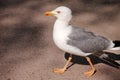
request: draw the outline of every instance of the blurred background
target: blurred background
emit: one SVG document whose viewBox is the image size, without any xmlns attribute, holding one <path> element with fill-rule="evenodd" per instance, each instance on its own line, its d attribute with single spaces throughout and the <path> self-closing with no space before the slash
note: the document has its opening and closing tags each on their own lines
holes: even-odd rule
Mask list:
<svg viewBox="0 0 120 80">
<path fill-rule="evenodd" d="M 57 75 L 53 73 L 52 69 L 56 67 L 63 67 L 63 66 L 65 62 L 66 61 L 64 52 L 58 49 L 54 44 L 52 38 L 52 31 L 54 23 L 56 19 L 56 18 L 52 17 L 48 17 L 44 16 L 44 12 L 53 10 L 54 9 L 59 6 L 66 6 L 72 9 L 73 18 L 71 22 L 72 25 L 82 27 L 86 29 L 94 32 L 99 35 L 102 35 L 113 40 L 120 40 L 120 0 L 0 0 L 0 80 L 91 80 L 120 80 L 120 70 L 102 63 L 99 63 L 95 64 L 97 71 L 93 76 L 89 78 L 85 78 L 83 74 L 86 70 L 89 70 L 89 65 L 79 64 L 74 64 L 76 65 L 70 67 L 65 73 L 61 75 Z M 115 52 L 119 57 L 119 58 L 117 62 L 120 62 L 120 50 Z"/>
</svg>

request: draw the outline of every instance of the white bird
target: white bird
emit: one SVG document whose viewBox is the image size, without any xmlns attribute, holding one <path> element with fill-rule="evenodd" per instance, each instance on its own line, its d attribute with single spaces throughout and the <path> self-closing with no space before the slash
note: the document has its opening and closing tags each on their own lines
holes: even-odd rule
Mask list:
<svg viewBox="0 0 120 80">
<path fill-rule="evenodd" d="M 120 41 L 113 41 L 102 36 L 97 35 L 92 32 L 88 31 L 87 31 L 84 29 L 79 27 L 75 27 L 71 25 L 69 25 L 69 23 L 72 18 L 72 13 L 71 9 L 68 9 L 70 8 L 63 6 L 61 6 L 55 9 L 56 10 L 50 11 L 45 13 L 46 16 L 53 16 L 57 17 L 57 20 L 55 22 L 53 32 L 53 37 L 54 43 L 55 43 L 57 47 L 66 52 L 71 53 L 71 54 L 68 60 L 65 65 L 62 69 L 58 68 L 55 68 L 54 71 L 56 73 L 64 73 L 67 68 L 68 65 L 72 58 L 72 54 L 80 56 L 86 57 L 86 58 L 89 63 L 91 67 L 91 70 L 87 71 L 84 75 L 88 77 L 89 76 L 93 75 L 94 74 L 96 70 L 89 57 L 88 56 L 98 52 L 101 52 L 104 50 L 108 50 L 108 49 L 110 50 L 115 49 L 120 50 L 120 45 L 117 45 L 116 47 L 116 43 L 120 43 Z M 100 56 L 102 55 L 103 56 L 102 52 L 100 55 Z"/>
</svg>

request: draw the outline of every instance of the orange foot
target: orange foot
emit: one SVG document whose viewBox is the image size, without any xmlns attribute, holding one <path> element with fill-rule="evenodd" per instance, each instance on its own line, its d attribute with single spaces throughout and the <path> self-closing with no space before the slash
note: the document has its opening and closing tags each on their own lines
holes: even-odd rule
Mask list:
<svg viewBox="0 0 120 80">
<path fill-rule="evenodd" d="M 54 73 L 61 74 L 65 72 L 65 69 L 64 68 L 60 69 L 61 68 L 55 68 L 54 71 Z"/>
<path fill-rule="evenodd" d="M 84 73 L 85 76 L 88 77 L 92 76 L 96 71 L 97 70 L 93 69 Z"/>
</svg>

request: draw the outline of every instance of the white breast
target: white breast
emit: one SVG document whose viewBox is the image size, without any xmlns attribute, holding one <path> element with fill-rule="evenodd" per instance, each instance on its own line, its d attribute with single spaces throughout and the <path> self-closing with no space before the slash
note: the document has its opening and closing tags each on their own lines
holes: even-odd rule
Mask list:
<svg viewBox="0 0 120 80">
<path fill-rule="evenodd" d="M 72 27 L 71 26 L 67 26 L 67 28 L 65 24 L 64 26 L 61 22 L 62 25 L 58 24 L 60 25 L 56 24 L 54 25 L 53 36 L 54 43 L 55 43 L 57 47 L 58 47 L 62 50 L 66 52 L 70 52 L 69 53 L 81 56 L 85 56 L 90 54 L 86 54 L 76 47 L 68 45 L 67 42 L 69 39 L 68 35 L 69 37 L 69 35 L 72 31 Z M 60 22 L 59 21 L 59 23 L 60 23 Z"/>
</svg>

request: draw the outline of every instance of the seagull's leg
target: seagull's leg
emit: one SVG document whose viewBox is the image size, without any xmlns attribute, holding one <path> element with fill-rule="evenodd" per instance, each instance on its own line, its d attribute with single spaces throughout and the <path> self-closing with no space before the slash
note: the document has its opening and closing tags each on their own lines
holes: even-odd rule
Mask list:
<svg viewBox="0 0 120 80">
<path fill-rule="evenodd" d="M 88 71 L 83 74 L 87 77 L 88 77 L 92 76 L 95 72 L 96 70 L 93 64 L 92 63 L 90 58 L 88 57 L 86 57 L 86 58 L 89 63 L 91 67 L 91 70 Z"/>
<path fill-rule="evenodd" d="M 64 73 L 68 66 L 68 65 L 72 59 L 72 54 L 70 54 L 70 56 L 67 61 L 64 67 L 62 68 L 56 68 L 55 67 L 54 72 L 60 74 Z"/>
</svg>

